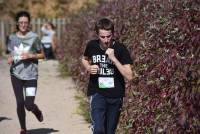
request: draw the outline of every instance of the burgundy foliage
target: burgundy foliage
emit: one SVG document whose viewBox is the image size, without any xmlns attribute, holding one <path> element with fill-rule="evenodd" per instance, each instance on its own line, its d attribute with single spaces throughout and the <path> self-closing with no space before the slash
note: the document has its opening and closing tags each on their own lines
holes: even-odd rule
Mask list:
<svg viewBox="0 0 200 134">
<path fill-rule="evenodd" d="M 109 2 L 103 2 L 97 7 L 91 7 L 78 15 L 70 18 L 65 30 L 67 30 L 62 44 L 62 52 L 60 56 L 62 62 L 66 62 L 74 79 L 81 90 L 85 92 L 88 79 L 88 75 L 83 68 L 80 60 L 85 47 L 86 42 L 90 39 L 95 38 L 94 27 L 94 22 L 103 16 L 108 17 L 114 21 L 116 29 L 115 37 L 125 44 L 129 49 L 134 62 L 133 67 L 136 73 L 133 81 L 127 83 L 126 96 L 118 130 L 121 133 L 127 134 L 150 133 L 196 133 L 200 132 L 200 2 L 196 0 L 116 0 Z"/>
</svg>

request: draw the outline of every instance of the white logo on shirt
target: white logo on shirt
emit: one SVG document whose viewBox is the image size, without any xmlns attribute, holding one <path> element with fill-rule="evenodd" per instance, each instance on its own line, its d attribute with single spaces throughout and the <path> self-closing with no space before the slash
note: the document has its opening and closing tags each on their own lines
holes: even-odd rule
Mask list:
<svg viewBox="0 0 200 134">
<path fill-rule="evenodd" d="M 21 55 L 22 53 L 26 53 L 30 50 L 30 46 L 24 46 L 23 43 L 20 43 L 19 47 L 14 46 L 14 60 L 17 61 L 21 60 L 22 59 Z"/>
</svg>

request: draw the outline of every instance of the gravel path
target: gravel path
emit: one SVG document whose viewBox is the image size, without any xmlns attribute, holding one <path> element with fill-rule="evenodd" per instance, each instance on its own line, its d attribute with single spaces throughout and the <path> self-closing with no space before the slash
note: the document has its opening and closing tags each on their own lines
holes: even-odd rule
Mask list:
<svg viewBox="0 0 200 134">
<path fill-rule="evenodd" d="M 53 133 L 58 134 L 91 134 L 91 131 L 89 127 L 89 124 L 84 121 L 83 117 L 77 114 L 78 104 L 74 98 L 76 93 L 75 86 L 71 78 L 69 77 L 65 79 L 60 78 L 57 69 L 58 65 L 58 61 L 40 61 L 39 66 L 39 74 L 38 89 L 36 98 L 35 102 L 43 112 L 44 116 L 44 122 L 40 123 L 37 120 L 31 112 L 26 111 L 27 128 L 29 134 L 49 134 Z M 5 60 L 0 59 L 0 134 L 19 134 L 20 127 L 19 124 L 16 112 L 16 104 L 13 91 L 11 85 L 9 73 L 9 67 Z"/>
</svg>

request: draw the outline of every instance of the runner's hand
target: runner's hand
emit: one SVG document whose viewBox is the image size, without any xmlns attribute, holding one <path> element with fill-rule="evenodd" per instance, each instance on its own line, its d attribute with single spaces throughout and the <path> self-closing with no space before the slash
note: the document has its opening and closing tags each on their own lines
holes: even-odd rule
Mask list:
<svg viewBox="0 0 200 134">
<path fill-rule="evenodd" d="M 116 58 L 114 54 L 114 49 L 110 48 L 108 48 L 105 53 L 106 54 L 107 54 L 109 59 L 112 61 L 116 60 Z"/>
<path fill-rule="evenodd" d="M 97 74 L 98 70 L 99 70 L 99 66 L 97 65 L 91 65 L 88 69 L 88 70 L 90 73 L 91 74 Z"/>
<path fill-rule="evenodd" d="M 12 57 L 10 57 L 12 56 L 8 57 L 7 63 L 10 65 L 11 65 L 13 61 L 14 61 Z"/>
<path fill-rule="evenodd" d="M 34 54 L 30 53 L 22 53 L 21 56 L 23 60 L 28 59 L 34 59 L 36 56 Z"/>
</svg>

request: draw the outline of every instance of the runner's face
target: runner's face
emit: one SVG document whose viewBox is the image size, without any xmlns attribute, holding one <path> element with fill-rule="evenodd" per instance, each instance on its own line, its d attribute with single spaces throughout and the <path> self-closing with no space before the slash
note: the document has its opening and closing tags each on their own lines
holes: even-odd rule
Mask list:
<svg viewBox="0 0 200 134">
<path fill-rule="evenodd" d="M 98 35 L 99 38 L 102 46 L 105 48 L 108 48 L 110 46 L 112 39 L 113 35 L 111 30 L 108 30 L 100 29 Z"/>
<path fill-rule="evenodd" d="M 29 26 L 29 22 L 28 17 L 22 16 L 23 17 L 19 17 L 18 24 L 19 31 L 22 33 L 26 33 L 28 30 Z"/>
<path fill-rule="evenodd" d="M 52 28 L 50 24 L 48 22 L 47 25 L 46 25 L 48 30 L 51 30 Z"/>
</svg>

